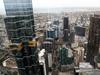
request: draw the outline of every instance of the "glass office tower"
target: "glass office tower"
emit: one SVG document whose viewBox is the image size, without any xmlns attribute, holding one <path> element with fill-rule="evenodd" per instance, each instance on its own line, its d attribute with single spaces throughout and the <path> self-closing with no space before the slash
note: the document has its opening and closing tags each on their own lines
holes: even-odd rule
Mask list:
<svg viewBox="0 0 100 75">
<path fill-rule="evenodd" d="M 6 13 L 5 23 L 9 39 L 9 41 L 10 39 L 12 43 L 18 43 L 22 41 L 27 41 L 31 36 L 32 38 L 32 34 L 33 34 L 35 30 L 34 29 L 34 24 L 33 13 L 32 4 L 32 0 L 4 0 L 4 2 Z"/>
<path fill-rule="evenodd" d="M 34 30 L 34 24 L 33 13 L 32 4 L 32 0 L 4 0 L 5 9 L 6 11 L 6 15 L 5 22 L 8 35 L 9 37 L 9 41 L 10 39 L 12 43 L 18 43 L 22 42 L 23 47 L 22 47 L 20 51 L 19 51 L 16 49 L 12 50 L 12 52 L 15 58 L 17 65 L 19 73 L 19 75 L 39 75 L 39 72 L 37 68 L 38 68 L 38 56 L 36 52 L 35 51 L 37 50 L 35 46 L 34 48 L 31 44 L 31 48 L 28 44 L 29 44 L 28 40 L 33 36 L 35 31 Z"/>
</svg>

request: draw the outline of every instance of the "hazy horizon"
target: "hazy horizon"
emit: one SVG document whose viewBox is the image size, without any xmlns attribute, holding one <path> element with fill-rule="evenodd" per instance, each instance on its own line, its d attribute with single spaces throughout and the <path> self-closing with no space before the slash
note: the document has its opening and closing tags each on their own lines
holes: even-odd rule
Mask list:
<svg viewBox="0 0 100 75">
<path fill-rule="evenodd" d="M 67 12 L 87 12 L 96 11 L 100 11 L 100 8 L 94 8 L 90 7 L 92 8 L 86 7 L 87 8 L 81 7 L 68 7 L 70 8 L 66 7 L 61 7 L 57 8 L 43 8 L 35 9 L 32 11 L 36 12 L 40 13 L 38 12 L 42 13 L 46 13 L 44 12 L 49 13 L 47 12 L 51 13 L 49 12 L 54 13 L 52 12 L 56 13 Z"/>
<path fill-rule="evenodd" d="M 34 12 L 42 10 L 46 10 L 47 12 L 51 11 L 51 9 L 59 8 L 60 11 L 61 7 L 63 9 L 64 8 L 68 9 L 73 10 L 72 8 L 74 8 L 74 10 L 76 10 L 80 8 L 80 9 L 83 9 L 83 12 L 84 10 L 89 8 L 93 9 L 91 10 L 98 9 L 99 11 L 100 5 L 99 3 L 100 1 L 96 0 L 91 0 L 93 1 L 89 0 L 32 0 L 33 2 L 33 8 Z M 0 0 L 0 14 L 5 14 L 5 10 L 3 2 L 3 0 Z M 84 8 L 86 8 L 84 9 L 82 8 Z"/>
<path fill-rule="evenodd" d="M 100 8 L 95 8 L 89 7 L 91 8 L 87 7 L 83 8 L 85 7 L 58 7 L 56 8 L 34 8 L 33 11 L 35 13 L 56 13 L 69 12 L 89 12 L 100 11 Z M 5 15 L 5 11 L 4 13 L 0 13 L 0 15 Z"/>
</svg>

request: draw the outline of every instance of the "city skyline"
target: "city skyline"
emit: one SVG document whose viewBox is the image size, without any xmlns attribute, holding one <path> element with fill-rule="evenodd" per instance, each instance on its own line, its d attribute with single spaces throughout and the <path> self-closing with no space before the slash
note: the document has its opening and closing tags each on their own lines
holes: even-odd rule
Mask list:
<svg viewBox="0 0 100 75">
<path fill-rule="evenodd" d="M 80 7 L 78 8 L 84 7 L 84 8 L 88 7 L 93 8 L 91 7 L 95 8 L 100 7 L 99 1 L 100 3 L 100 1 L 96 0 L 91 0 L 93 1 L 89 0 L 58 0 L 60 1 L 56 0 L 32 0 L 33 2 L 33 8 L 36 9 L 45 9 L 49 8 L 47 9 L 54 8 L 60 8 L 64 7 L 68 8 L 75 7 Z M 5 14 L 5 10 L 3 2 L 3 0 L 0 0 L 0 6 L 1 4 L 0 9 L 0 14 Z"/>
</svg>

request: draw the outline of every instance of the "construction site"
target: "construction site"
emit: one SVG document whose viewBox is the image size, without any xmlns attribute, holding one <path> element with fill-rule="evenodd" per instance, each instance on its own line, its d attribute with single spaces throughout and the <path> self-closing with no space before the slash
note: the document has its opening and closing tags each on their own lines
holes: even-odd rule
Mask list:
<svg viewBox="0 0 100 75">
<path fill-rule="evenodd" d="M 32 0 L 3 0 L 4 3 L 6 15 L 4 16 L 0 15 L 0 75 L 100 75 L 100 12 L 98 11 L 79 11 L 69 12 L 65 11 L 60 13 L 40 13 L 34 12 L 32 5 Z"/>
</svg>

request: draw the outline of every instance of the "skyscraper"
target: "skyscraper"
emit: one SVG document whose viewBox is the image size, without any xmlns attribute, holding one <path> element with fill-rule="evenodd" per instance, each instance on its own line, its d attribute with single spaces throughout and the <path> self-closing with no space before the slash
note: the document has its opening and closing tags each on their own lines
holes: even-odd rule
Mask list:
<svg viewBox="0 0 100 75">
<path fill-rule="evenodd" d="M 6 18 L 4 19 L 8 35 L 9 39 L 9 41 L 10 39 L 12 43 L 18 43 L 18 46 L 16 50 L 14 46 L 14 50 L 11 46 L 11 49 L 16 61 L 18 69 L 20 75 L 39 75 L 39 71 L 37 70 L 39 62 L 38 64 L 38 56 L 36 52 L 34 52 L 38 49 L 36 49 L 37 47 L 35 46 L 34 48 L 34 44 L 31 43 L 33 43 L 32 36 L 33 36 L 35 31 L 34 28 L 33 10 L 32 7 L 32 0 L 4 0 L 4 2 L 6 13 Z M 36 46 L 36 41 L 35 44 Z M 19 48 L 20 47 L 22 48 Z"/>
<path fill-rule="evenodd" d="M 4 2 L 6 13 L 5 23 L 9 39 L 9 41 L 10 39 L 12 43 L 18 43 L 24 40 L 25 41 L 27 41 L 31 36 L 32 38 L 32 34 L 33 34 L 35 30 L 34 29 L 34 24 L 33 13 L 32 4 L 32 0 L 4 0 Z"/>
<path fill-rule="evenodd" d="M 100 40 L 100 15 L 95 15 L 90 17 L 90 21 L 89 34 L 88 38 L 87 51 L 87 56 L 86 60 L 88 63 L 89 61 L 91 65 L 95 66 L 95 61 L 94 63 L 95 57 L 95 55 L 96 57 L 99 52 Z"/>
<path fill-rule="evenodd" d="M 69 23 L 68 18 L 69 17 L 64 17 L 63 22 L 63 36 L 64 34 L 63 39 L 64 42 L 68 42 L 69 40 L 69 34 L 68 36 L 69 32 L 69 26 L 68 21 Z"/>
<path fill-rule="evenodd" d="M 68 21 L 69 23 L 68 18 L 68 17 L 64 17 L 63 22 L 63 29 L 69 29 Z"/>
</svg>

